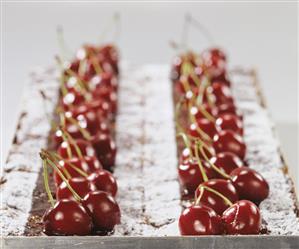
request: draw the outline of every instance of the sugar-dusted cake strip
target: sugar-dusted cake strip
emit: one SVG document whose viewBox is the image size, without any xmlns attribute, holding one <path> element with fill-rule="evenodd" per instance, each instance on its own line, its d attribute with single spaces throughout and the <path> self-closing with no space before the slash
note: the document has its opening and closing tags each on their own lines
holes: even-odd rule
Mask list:
<svg viewBox="0 0 299 249">
<path fill-rule="evenodd" d="M 116 141 L 118 146 L 117 161 L 114 174 L 117 178 L 119 186 L 119 194 L 118 199 L 122 212 L 122 224 L 116 227 L 115 235 L 132 235 L 155 236 L 178 235 L 177 219 L 181 209 L 180 204 L 180 194 L 176 168 L 177 162 L 176 155 L 175 136 L 172 99 L 171 92 L 171 84 L 168 79 L 169 69 L 165 66 L 152 66 L 141 66 L 123 70 L 122 80 L 120 84 L 119 108 L 119 112 L 117 116 L 117 126 Z"/>
<path fill-rule="evenodd" d="M 2 235 L 23 235 L 31 208 L 32 202 L 32 196 L 40 170 L 41 166 L 39 155 L 40 149 L 47 146 L 48 140 L 48 135 L 51 128 L 46 115 L 52 115 L 53 109 L 57 102 L 57 97 L 58 81 L 54 71 L 50 70 L 37 69 L 31 75 L 29 82 L 25 85 L 19 121 L 13 144 L 9 152 L 6 164 L 3 167 L 0 194 L 2 199 L 0 216 L 1 222 L 1 229 Z M 44 98 L 40 91 L 45 92 L 48 99 L 45 103 Z"/>
<path fill-rule="evenodd" d="M 279 145 L 274 133 L 274 126 L 269 117 L 257 84 L 254 71 L 236 71 L 231 74 L 232 88 L 237 107 L 243 115 L 244 129 L 244 137 L 247 149 L 246 159 L 250 167 L 256 170 L 263 175 L 269 184 L 270 188 L 270 196 L 262 202 L 259 206 L 268 231 L 272 235 L 299 235 L 299 220 L 296 214 L 296 197 L 294 193 L 293 185 L 288 176 L 284 174 L 285 168 L 284 162 L 281 156 Z"/>
</svg>

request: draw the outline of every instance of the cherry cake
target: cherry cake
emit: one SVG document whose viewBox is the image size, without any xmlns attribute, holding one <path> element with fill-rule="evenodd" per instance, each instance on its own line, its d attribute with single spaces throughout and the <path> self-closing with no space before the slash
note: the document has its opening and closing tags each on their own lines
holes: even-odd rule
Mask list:
<svg viewBox="0 0 299 249">
<path fill-rule="evenodd" d="M 220 49 L 208 49 L 201 54 L 189 53 L 177 57 L 172 65 L 137 65 L 118 62 L 118 54 L 114 45 L 82 47 L 68 65 L 57 57 L 58 68 L 36 68 L 31 74 L 25 89 L 17 130 L 0 180 L 2 197 L 1 226 L 3 235 L 18 236 L 84 235 L 111 236 L 169 236 L 245 234 L 266 235 L 299 235 L 299 224 L 296 194 L 270 120 L 254 71 L 245 69 L 227 70 L 227 57 Z"/>
</svg>

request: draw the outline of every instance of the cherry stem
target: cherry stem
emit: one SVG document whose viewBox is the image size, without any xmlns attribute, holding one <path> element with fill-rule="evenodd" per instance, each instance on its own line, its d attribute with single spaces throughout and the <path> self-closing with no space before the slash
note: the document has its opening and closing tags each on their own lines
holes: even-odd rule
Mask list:
<svg viewBox="0 0 299 249">
<path fill-rule="evenodd" d="M 62 133 L 62 137 L 64 142 L 66 142 L 67 146 L 66 148 L 67 152 L 68 158 L 72 158 L 73 157 L 71 148 L 69 142 L 68 144 L 68 139 L 65 133 L 65 129 L 61 127 L 60 130 Z"/>
<path fill-rule="evenodd" d="M 197 28 L 200 33 L 205 37 L 210 44 L 213 44 L 213 39 L 210 33 L 206 27 L 205 27 L 189 13 L 185 16 L 185 19 L 188 26 L 191 24 L 193 25 L 193 27 Z"/>
<path fill-rule="evenodd" d="M 97 60 L 95 55 L 91 55 L 90 59 L 93 66 L 97 74 L 100 74 L 104 71 L 103 70 L 100 65 L 100 64 Z"/>
<path fill-rule="evenodd" d="M 57 29 L 57 36 L 58 42 L 62 55 L 62 56 L 65 60 L 67 58 L 67 54 L 71 54 L 70 51 L 70 50 L 66 45 L 64 38 L 63 30 L 62 26 L 58 26 Z"/>
<path fill-rule="evenodd" d="M 43 152 L 42 156 L 44 156 L 44 158 L 51 158 L 51 160 L 57 162 L 55 163 L 59 164 L 59 161 L 55 160 L 55 159 L 51 153 L 45 150 L 42 150 L 42 154 Z M 64 174 L 67 179 L 70 179 L 71 177 L 70 173 L 68 172 L 66 168 L 62 167 L 61 170 L 62 170 Z"/>
<path fill-rule="evenodd" d="M 192 123 L 196 125 L 196 130 L 205 140 L 210 141 L 212 140 L 209 135 L 200 128 L 197 123 L 195 116 L 190 113 L 190 111 L 188 113 L 189 114 L 189 118 L 191 122 Z M 191 108 L 191 103 L 189 103 L 189 108 L 188 106 L 189 111 Z"/>
<path fill-rule="evenodd" d="M 76 142 L 71 135 L 67 132 L 65 128 L 62 127 L 60 128 L 62 132 L 67 138 L 74 147 L 79 158 L 82 159 L 83 159 L 83 155 L 79 147 Z M 66 147 L 68 148 L 71 146 Z"/>
<path fill-rule="evenodd" d="M 216 165 L 212 163 L 210 159 L 208 159 L 208 158 L 203 148 L 204 148 L 204 144 L 203 146 L 201 142 L 199 142 L 199 146 L 198 146 L 200 151 L 204 158 L 214 170 L 225 178 L 230 179 L 230 176 L 224 172 L 219 169 Z"/>
<path fill-rule="evenodd" d="M 183 137 L 182 138 L 184 142 L 185 147 L 188 148 L 190 155 L 189 157 L 193 157 L 193 152 L 188 138 L 186 134 L 182 132 L 180 132 L 177 136 Z"/>
<path fill-rule="evenodd" d="M 177 104 L 176 103 L 175 111 L 175 115 L 176 125 L 178 132 L 180 132 L 184 133 L 184 129 L 180 123 L 179 118 L 179 114 L 180 114 L 183 101 L 183 96 Z"/>
<path fill-rule="evenodd" d="M 91 134 L 85 129 L 81 127 L 77 120 L 72 117 L 66 117 L 67 119 L 68 120 L 78 128 L 80 132 L 86 140 L 90 141 L 91 137 Z"/>
<path fill-rule="evenodd" d="M 42 161 L 43 167 L 43 171 L 44 185 L 46 192 L 48 196 L 49 202 L 50 202 L 52 207 L 55 205 L 54 199 L 51 192 L 49 185 L 48 176 L 48 172 L 46 159 L 43 159 Z"/>
<path fill-rule="evenodd" d="M 195 156 L 198 163 L 199 168 L 204 182 L 208 181 L 209 180 L 203 166 L 201 161 L 199 157 L 198 149 L 196 146 L 195 151 Z"/>
<path fill-rule="evenodd" d="M 68 161 L 67 163 L 76 171 L 81 175 L 84 177 L 86 177 L 89 175 L 86 172 L 80 169 L 72 163 Z M 56 153 L 53 153 L 52 151 L 51 155 L 57 159 L 60 160 L 65 161 L 65 159 L 61 157 L 61 156 Z"/>
<path fill-rule="evenodd" d="M 216 190 L 207 186 L 201 185 L 199 185 L 200 190 L 206 190 L 212 193 L 213 193 L 223 199 L 226 203 L 227 204 L 231 207 L 233 204 L 229 199 L 222 194 Z M 198 202 L 198 199 L 202 197 L 202 193 L 196 200 L 197 205 L 200 201 L 200 199 Z"/>
<path fill-rule="evenodd" d="M 68 188 L 71 192 L 76 200 L 80 202 L 82 200 L 81 198 L 71 186 L 68 181 L 60 170 L 54 162 L 53 162 L 45 155 L 49 154 L 48 153 L 44 154 L 46 159 L 46 161 L 59 175 L 63 181 L 64 181 Z"/>
<path fill-rule="evenodd" d="M 77 83 L 81 91 L 83 91 L 83 94 L 82 94 L 86 101 L 87 100 L 88 100 L 87 94 L 88 90 L 87 84 L 86 84 L 80 79 L 79 75 L 74 72 L 70 69 L 63 66 L 63 63 L 59 56 L 55 56 L 56 60 L 59 66 L 63 72 L 64 74 L 64 71 L 67 72 L 68 75 L 73 77 L 77 79 L 76 85 Z"/>
</svg>

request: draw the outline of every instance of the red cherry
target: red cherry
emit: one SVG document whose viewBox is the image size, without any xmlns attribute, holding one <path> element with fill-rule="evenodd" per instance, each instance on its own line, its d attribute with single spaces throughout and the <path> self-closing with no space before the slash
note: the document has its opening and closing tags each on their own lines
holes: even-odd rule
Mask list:
<svg viewBox="0 0 299 249">
<path fill-rule="evenodd" d="M 117 78 L 112 74 L 107 72 L 104 72 L 99 75 L 94 76 L 90 81 L 89 84 L 92 91 L 98 90 L 102 88 L 109 89 L 109 91 L 116 91 L 118 86 Z"/>
<path fill-rule="evenodd" d="M 95 156 L 95 151 L 92 146 L 91 143 L 85 140 L 81 139 L 76 139 L 75 141 L 77 146 L 78 146 L 83 156 Z M 62 157 L 66 159 L 69 159 L 67 150 L 68 146 L 70 147 L 72 156 L 77 157 L 79 156 L 76 151 L 75 146 L 71 143 L 67 141 L 65 141 L 61 143 L 57 150 L 57 153 Z"/>
<path fill-rule="evenodd" d="M 210 48 L 204 51 L 201 56 L 202 56 L 203 60 L 207 61 L 208 60 L 215 63 L 216 65 L 219 60 L 224 61 L 226 61 L 226 57 L 225 53 L 219 48 L 217 48 L 213 47 L 215 48 Z"/>
<path fill-rule="evenodd" d="M 212 209 L 207 206 L 199 204 L 200 205 L 193 205 L 185 209 L 180 216 L 179 221 L 179 228 L 181 235 L 193 235 L 197 236 L 202 235 L 218 235 L 222 233 L 222 229 L 221 220 L 220 216 Z"/>
<path fill-rule="evenodd" d="M 183 161 L 187 161 L 189 160 L 191 156 L 190 153 L 189 148 L 184 148 L 181 153 L 180 160 L 181 163 L 185 162 Z M 210 158 L 215 154 L 214 148 L 213 147 L 209 147 L 209 151 L 206 147 L 203 147 L 203 149 L 207 157 Z M 205 158 L 201 153 L 199 150 L 199 158 L 203 160 L 205 160 Z M 192 154 L 195 155 L 195 149 L 193 144 L 192 147 Z"/>
<path fill-rule="evenodd" d="M 215 96 L 215 101 L 216 105 L 218 105 L 228 103 L 234 103 L 232 95 L 231 90 L 228 86 L 220 82 L 213 82 L 207 89 L 207 93 Z"/>
<path fill-rule="evenodd" d="M 94 225 L 96 231 L 111 231 L 115 225 L 120 223 L 120 216 L 121 216 L 119 207 L 117 203 L 113 197 L 105 192 L 101 191 L 93 191 L 86 195 L 83 200 L 82 203 L 89 213 L 93 220 Z"/>
<path fill-rule="evenodd" d="M 236 234 L 259 234 L 261 226 L 261 217 L 260 212 L 257 206 L 253 203 L 247 200 L 242 200 L 237 202 L 226 210 L 224 212 L 222 216 L 222 220 L 224 224 L 225 228 L 227 234 L 235 235 Z"/>
<path fill-rule="evenodd" d="M 91 141 L 97 155 L 97 157 L 105 169 L 111 169 L 112 166 L 114 166 L 116 154 L 116 146 L 114 142 L 109 135 L 105 134 L 99 134 L 99 133 L 92 137 Z"/>
<path fill-rule="evenodd" d="M 217 133 L 217 129 L 216 128 L 215 123 L 212 122 L 205 118 L 200 118 L 202 119 L 197 120 L 195 125 L 194 123 L 190 124 L 189 129 L 189 134 L 194 137 L 204 139 L 202 140 L 207 140 L 209 136 L 211 139 Z M 198 131 L 198 128 L 202 130 L 204 133 L 208 135 L 208 136 L 207 138 L 202 135 L 200 131 Z"/>
<path fill-rule="evenodd" d="M 92 182 L 94 183 L 98 190 L 100 190 L 106 192 L 114 197 L 115 197 L 118 188 L 116 180 L 112 174 L 109 171 L 105 170 L 101 169 L 103 170 L 98 170 L 90 175 L 89 175 L 88 179 Z"/>
<path fill-rule="evenodd" d="M 178 79 L 179 79 L 179 78 L 181 74 L 181 69 L 183 61 L 184 60 L 180 57 L 179 56 L 175 57 L 172 64 L 171 75 L 171 79 L 174 81 Z"/>
<path fill-rule="evenodd" d="M 210 159 L 211 163 L 213 163 L 221 171 L 228 175 L 235 169 L 242 167 L 244 165 L 241 159 L 236 155 L 230 152 L 220 152 Z M 223 176 L 215 171 L 215 178 L 224 178 Z"/>
<path fill-rule="evenodd" d="M 267 182 L 259 173 L 254 170 L 247 167 L 242 167 L 234 170 L 230 173 L 232 182 L 236 188 L 238 192 L 240 199 L 246 199 L 258 204 L 269 196 L 269 186 Z"/>
<path fill-rule="evenodd" d="M 206 186 L 215 190 L 226 197 L 227 198 L 233 203 L 237 201 L 239 199 L 237 191 L 231 181 L 227 180 L 219 179 L 213 179 L 208 181 L 201 184 L 200 186 Z M 225 202 L 225 200 L 216 194 L 205 189 L 204 190 L 199 187 L 196 191 L 196 195 L 197 197 L 201 195 L 202 191 L 203 191 L 203 193 L 199 202 L 213 209 L 214 210 L 220 215 L 229 207 L 229 204 Z"/>
<path fill-rule="evenodd" d="M 197 160 L 193 159 L 188 159 L 190 160 L 185 161 L 179 165 L 178 170 L 179 179 L 180 183 L 184 188 L 186 190 L 187 194 L 193 194 L 197 188 L 199 184 L 203 182 L 203 177 L 199 168 L 199 166 Z M 215 175 L 213 171 L 210 167 L 206 162 L 202 161 L 202 164 L 204 168 L 204 170 L 206 174 L 209 179 L 214 177 Z"/>
<path fill-rule="evenodd" d="M 103 167 L 100 162 L 97 158 L 98 157 L 93 156 L 89 157 L 91 156 L 84 156 L 83 158 L 84 160 L 87 164 L 90 171 L 91 172 L 95 172 L 95 171 L 103 169 Z"/>
<path fill-rule="evenodd" d="M 64 199 L 59 201 L 51 208 L 46 212 L 43 218 L 44 230 L 45 234 L 50 235 L 90 235 L 92 228 L 92 220 L 82 205 L 77 202 L 73 200 Z"/>
<path fill-rule="evenodd" d="M 218 109 L 216 107 L 212 107 L 207 104 L 208 103 L 204 103 L 199 107 L 205 110 L 207 112 L 212 116 L 216 117 L 218 114 Z M 192 115 L 194 116 L 196 120 L 198 120 L 202 118 L 206 118 L 206 117 L 203 113 L 198 107 L 194 106 L 190 109 L 191 116 Z"/>
<path fill-rule="evenodd" d="M 64 110 L 68 110 L 71 106 L 77 106 L 84 102 L 85 100 L 85 99 L 82 93 L 77 91 L 70 91 L 72 92 L 68 92 L 64 97 L 63 95 L 62 101 L 62 105 L 63 103 Z"/>
<path fill-rule="evenodd" d="M 86 178 L 82 177 L 76 177 L 68 180 L 68 182 L 70 185 L 81 198 L 82 198 L 87 194 L 92 191 L 93 191 L 97 190 L 96 186 Z M 56 198 L 57 200 L 66 199 L 71 199 L 75 200 L 72 193 L 65 182 L 62 182 L 58 187 L 56 190 Z"/>
<path fill-rule="evenodd" d="M 218 131 L 223 130 L 231 130 L 239 134 L 239 135 L 243 135 L 243 123 L 241 119 L 237 116 L 233 114 L 227 113 L 226 114 L 222 114 L 218 116 L 215 123 L 218 130 Z"/>
<path fill-rule="evenodd" d="M 213 138 L 213 146 L 217 153 L 222 152 L 231 152 L 237 155 L 240 159 L 244 160 L 245 155 L 246 151 L 246 146 L 241 136 L 234 132 L 230 130 L 222 130 L 217 133 Z"/>
<path fill-rule="evenodd" d="M 61 171 L 63 174 L 65 169 L 68 172 L 72 178 L 75 177 L 81 177 L 81 174 L 74 169 L 71 165 L 73 165 L 77 167 L 79 169 L 83 171 L 88 174 L 92 172 L 91 171 L 88 164 L 82 159 L 75 157 L 72 158 L 64 161 L 60 161 L 58 167 Z M 57 186 L 60 185 L 63 180 L 61 178 L 57 172 L 58 171 L 54 171 L 53 177 L 54 175 L 54 180 Z"/>
</svg>

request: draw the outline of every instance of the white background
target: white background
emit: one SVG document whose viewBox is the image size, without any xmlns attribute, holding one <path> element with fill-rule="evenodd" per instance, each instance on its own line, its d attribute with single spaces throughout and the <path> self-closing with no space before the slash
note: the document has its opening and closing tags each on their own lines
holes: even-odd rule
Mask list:
<svg viewBox="0 0 299 249">
<path fill-rule="evenodd" d="M 31 68 L 36 65 L 49 65 L 54 63 L 54 55 L 59 52 L 56 36 L 56 25 L 63 25 L 65 32 L 65 37 L 70 47 L 74 49 L 84 42 L 98 42 L 99 36 L 102 31 L 115 11 L 121 14 L 121 34 L 118 44 L 124 59 L 139 63 L 170 63 L 171 59 L 175 53 L 169 46 L 169 40 L 180 40 L 183 19 L 184 13 L 189 12 L 203 24 L 212 34 L 217 44 L 224 48 L 228 53 L 231 66 L 237 65 L 252 66 L 257 68 L 271 114 L 277 125 L 280 138 L 294 177 L 299 179 L 297 162 L 298 142 L 297 98 L 298 94 L 297 79 L 297 3 L 145 3 L 3 3 L 2 22 L 3 31 L 2 36 L 3 89 L 1 101 L 3 106 L 1 144 L 3 145 L 2 156 L 6 156 L 14 131 L 19 108 L 23 85 Z M 190 47 L 196 50 L 200 50 L 210 45 L 197 31 L 193 30 L 190 35 Z"/>
</svg>

